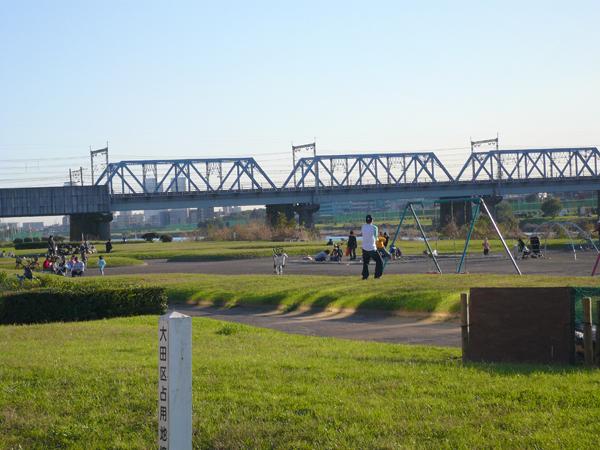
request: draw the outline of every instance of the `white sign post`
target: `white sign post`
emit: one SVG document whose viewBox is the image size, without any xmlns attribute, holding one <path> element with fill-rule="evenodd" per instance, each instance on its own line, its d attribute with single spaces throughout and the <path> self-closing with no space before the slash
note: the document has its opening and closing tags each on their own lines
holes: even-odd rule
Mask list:
<svg viewBox="0 0 600 450">
<path fill-rule="evenodd" d="M 159 450 L 192 450 L 192 383 L 191 354 L 191 334 L 192 324 L 191 317 L 175 312 L 160 316 L 158 333 L 159 343 L 158 430 L 158 443 Z"/>
</svg>

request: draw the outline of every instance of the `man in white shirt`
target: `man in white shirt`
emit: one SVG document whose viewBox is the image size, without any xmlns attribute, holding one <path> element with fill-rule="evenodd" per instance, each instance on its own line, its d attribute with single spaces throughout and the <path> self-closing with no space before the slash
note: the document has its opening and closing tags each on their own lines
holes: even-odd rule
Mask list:
<svg viewBox="0 0 600 450">
<path fill-rule="evenodd" d="M 375 271 L 375 278 L 381 278 L 383 271 L 383 261 L 376 247 L 376 242 L 378 234 L 378 227 L 372 224 L 372 215 L 366 215 L 366 223 L 362 225 L 361 231 L 362 235 L 362 258 L 363 262 L 362 277 L 363 280 L 369 278 L 369 272 L 368 265 L 370 260 L 374 259 L 376 264 Z"/>
</svg>

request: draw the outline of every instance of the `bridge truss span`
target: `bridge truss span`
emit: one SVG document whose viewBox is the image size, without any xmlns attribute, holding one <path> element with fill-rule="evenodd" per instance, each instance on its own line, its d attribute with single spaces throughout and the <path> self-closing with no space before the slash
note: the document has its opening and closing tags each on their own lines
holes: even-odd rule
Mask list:
<svg viewBox="0 0 600 450">
<path fill-rule="evenodd" d="M 540 179 L 574 179 L 600 176 L 599 168 L 600 152 L 594 147 L 586 148 L 565 148 L 514 150 L 498 150 L 486 152 L 476 152 L 472 153 L 456 177 L 456 181 L 522 181 Z"/>
<path fill-rule="evenodd" d="M 320 155 L 313 157 L 300 158 L 291 173 L 281 187 L 285 189 L 324 188 L 372 186 L 446 182 L 453 181 L 453 177 L 433 152 L 421 153 L 358 154 L 352 155 Z"/>
<path fill-rule="evenodd" d="M 214 159 L 147 160 L 137 161 L 124 161 L 109 164 L 99 178 L 95 181 L 95 185 L 108 184 L 111 195 L 149 195 L 191 192 L 216 193 L 223 192 L 258 191 L 278 188 L 253 158 L 220 158 Z"/>
</svg>

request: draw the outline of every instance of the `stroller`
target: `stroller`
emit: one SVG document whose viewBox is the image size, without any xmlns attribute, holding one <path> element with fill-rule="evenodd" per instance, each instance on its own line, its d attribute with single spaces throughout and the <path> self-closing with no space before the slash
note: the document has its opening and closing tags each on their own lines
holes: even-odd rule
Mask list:
<svg viewBox="0 0 600 450">
<path fill-rule="evenodd" d="M 541 245 L 540 240 L 538 236 L 531 236 L 529 240 L 530 244 L 531 255 L 531 258 L 542 258 L 543 256 L 542 252 L 541 251 Z"/>
<path fill-rule="evenodd" d="M 343 251 L 341 249 L 340 244 L 335 244 L 333 250 L 330 255 L 329 260 L 331 261 L 340 263 L 342 260 L 343 255 Z"/>
<path fill-rule="evenodd" d="M 518 240 L 517 248 L 521 259 L 525 259 L 529 257 L 532 253 L 530 249 L 525 245 L 524 241 L 520 238 Z"/>
</svg>

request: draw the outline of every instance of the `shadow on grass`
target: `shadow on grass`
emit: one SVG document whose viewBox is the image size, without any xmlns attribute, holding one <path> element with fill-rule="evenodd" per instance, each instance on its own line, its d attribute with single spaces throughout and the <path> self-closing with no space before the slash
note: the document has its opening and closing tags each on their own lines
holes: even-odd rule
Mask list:
<svg viewBox="0 0 600 450">
<path fill-rule="evenodd" d="M 541 373 L 546 374 L 552 374 L 563 375 L 582 372 L 591 372 L 598 373 L 598 368 L 588 368 L 581 364 L 573 365 L 548 365 L 528 363 L 501 363 L 469 362 L 464 364 L 464 367 L 469 368 L 495 376 L 505 376 L 522 375 L 527 376 L 536 375 Z"/>
<path fill-rule="evenodd" d="M 389 311 L 396 310 L 432 313 L 436 311 L 442 303 L 446 301 L 448 293 L 443 293 L 439 291 L 424 291 L 400 292 L 396 292 L 392 294 L 375 294 L 366 298 L 357 305 L 355 309 L 357 311 L 373 310 L 382 311 Z"/>
<path fill-rule="evenodd" d="M 265 307 L 270 306 L 285 313 L 289 313 L 304 308 L 313 313 L 330 310 L 344 310 L 346 317 L 356 314 L 373 314 L 380 313 L 385 316 L 394 311 L 422 314 L 423 316 L 434 315 L 438 311 L 444 312 L 448 310 L 452 313 L 457 309 L 452 306 L 452 300 L 458 301 L 458 294 L 454 292 L 424 290 L 403 292 L 395 291 L 364 295 L 357 291 L 357 298 L 353 298 L 353 293 L 346 290 L 333 292 L 329 289 L 324 292 L 314 288 L 305 290 L 289 289 L 253 294 L 245 293 L 241 294 L 226 290 L 200 290 L 185 288 L 174 288 L 169 291 L 169 301 L 171 305 L 192 304 L 208 304 L 218 307 L 233 307 L 237 306 L 252 307 Z"/>
</svg>

